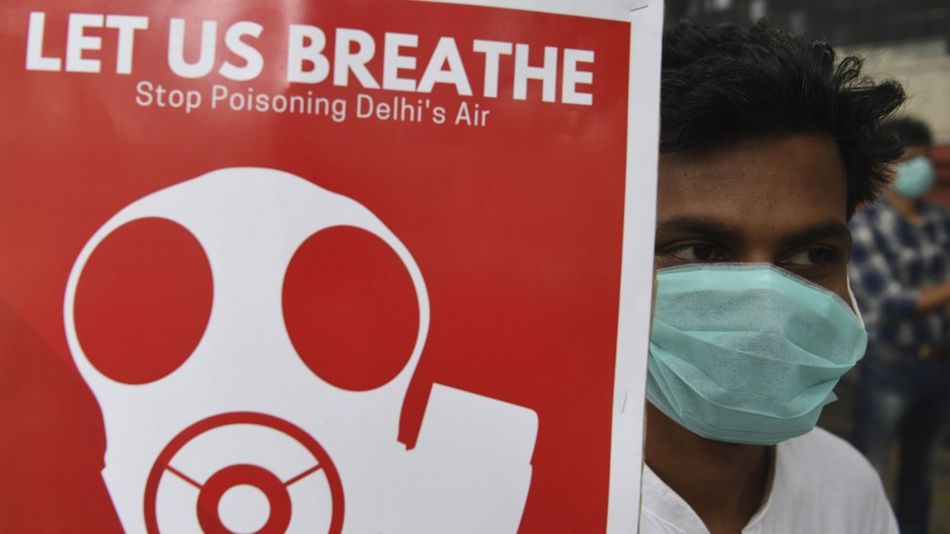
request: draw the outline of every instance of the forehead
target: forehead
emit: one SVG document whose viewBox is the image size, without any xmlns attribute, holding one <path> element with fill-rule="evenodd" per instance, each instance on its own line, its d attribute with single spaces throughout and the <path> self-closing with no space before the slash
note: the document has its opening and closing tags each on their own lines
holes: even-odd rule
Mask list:
<svg viewBox="0 0 950 534">
<path fill-rule="evenodd" d="M 758 231 L 787 229 L 791 231 L 821 221 L 837 220 L 846 221 L 847 191 L 844 166 L 837 146 L 832 138 L 819 135 L 789 135 L 748 140 L 722 147 L 698 152 L 660 154 L 658 197 L 658 220 L 686 216 L 697 216 L 719 221 L 730 226 Z"/>
<path fill-rule="evenodd" d="M 921 156 L 925 156 L 929 155 L 930 149 L 930 145 L 909 145 L 904 148 L 902 155 L 901 154 L 900 161 L 911 159 L 915 157 Z"/>
</svg>

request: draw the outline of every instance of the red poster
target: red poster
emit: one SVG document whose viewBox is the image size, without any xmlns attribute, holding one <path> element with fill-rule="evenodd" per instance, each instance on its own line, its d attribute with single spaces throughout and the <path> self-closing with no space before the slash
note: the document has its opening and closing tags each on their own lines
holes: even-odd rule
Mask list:
<svg viewBox="0 0 950 534">
<path fill-rule="evenodd" d="M 5 4 L 0 15 L 0 102 L 3 173 L 0 183 L 0 345 L 0 525 L 9 532 L 579 532 L 632 531 L 636 528 L 651 260 L 660 4 L 612 1 L 593 8 L 569 2 L 488 2 L 492 6 L 400 1 L 170 2 L 48 1 Z"/>
</svg>

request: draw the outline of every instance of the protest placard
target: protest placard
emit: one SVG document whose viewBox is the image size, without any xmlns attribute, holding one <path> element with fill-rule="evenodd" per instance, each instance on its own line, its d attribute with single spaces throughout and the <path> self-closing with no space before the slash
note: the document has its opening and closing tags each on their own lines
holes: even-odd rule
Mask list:
<svg viewBox="0 0 950 534">
<path fill-rule="evenodd" d="M 0 100 L 3 176 L 0 180 L 0 411 L 2 418 L 0 523 L 16 531 L 161 532 L 631 532 L 637 528 L 644 383 L 651 287 L 661 4 L 657 2 L 353 2 L 288 0 L 283 2 L 31 2 L 5 6 L 0 16 Z"/>
</svg>

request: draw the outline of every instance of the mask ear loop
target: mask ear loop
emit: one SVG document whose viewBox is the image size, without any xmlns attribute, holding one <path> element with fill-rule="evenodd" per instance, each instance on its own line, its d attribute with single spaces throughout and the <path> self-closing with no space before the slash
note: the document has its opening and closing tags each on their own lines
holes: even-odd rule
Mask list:
<svg viewBox="0 0 950 534">
<path fill-rule="evenodd" d="M 862 327 L 866 329 L 865 323 L 861 312 L 854 294 L 852 289 L 850 279 L 850 275 L 847 278 L 847 288 L 851 306 L 859 321 Z"/>
</svg>

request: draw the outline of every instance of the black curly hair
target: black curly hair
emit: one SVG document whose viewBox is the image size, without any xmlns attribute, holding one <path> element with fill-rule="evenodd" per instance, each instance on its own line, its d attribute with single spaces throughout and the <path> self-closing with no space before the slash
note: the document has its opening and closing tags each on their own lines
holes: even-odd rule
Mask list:
<svg viewBox="0 0 950 534">
<path fill-rule="evenodd" d="M 816 41 L 780 30 L 763 21 L 747 28 L 732 26 L 714 27 L 683 21 L 663 33 L 660 153 L 667 153 L 709 149 L 753 137 L 807 133 L 827 133 L 835 139 L 845 165 L 848 190 L 847 215 L 851 216 L 857 206 L 872 199 L 886 180 L 888 164 L 900 157 L 901 147 L 893 133 L 881 129 L 881 123 L 898 109 L 906 98 L 901 86 L 895 81 L 874 82 L 861 76 L 862 60 L 851 55 L 837 62 L 833 47 L 822 41 Z"/>
<path fill-rule="evenodd" d="M 933 144 L 933 135 L 927 124 L 920 120 L 912 117 L 905 116 L 888 120 L 883 123 L 882 128 L 886 131 L 895 135 L 899 141 L 902 147 L 915 146 L 929 146 Z"/>
</svg>

